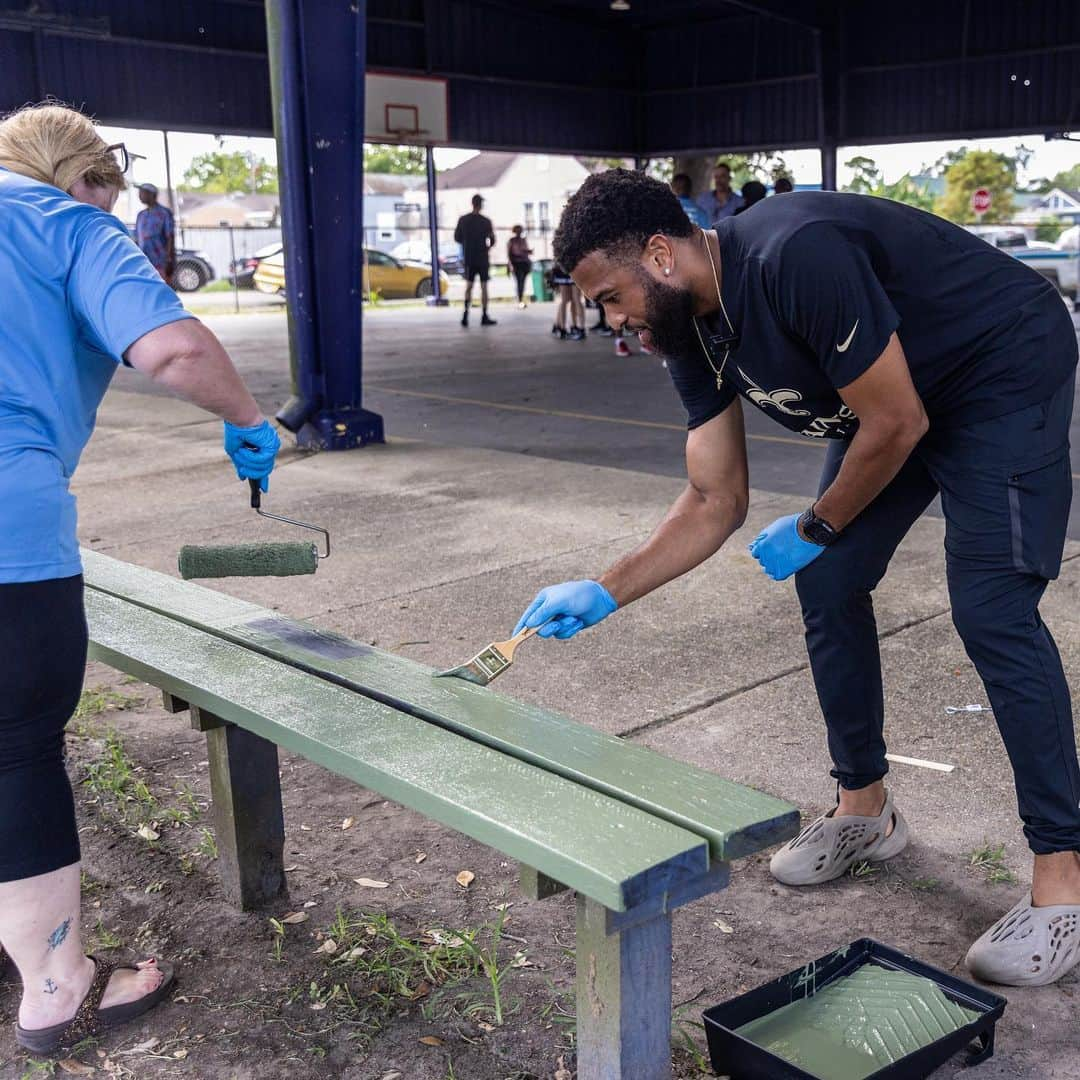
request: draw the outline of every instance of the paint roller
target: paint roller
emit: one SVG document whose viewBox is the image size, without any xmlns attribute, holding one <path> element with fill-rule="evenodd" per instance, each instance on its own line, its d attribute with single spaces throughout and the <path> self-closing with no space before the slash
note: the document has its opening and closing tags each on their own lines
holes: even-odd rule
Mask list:
<svg viewBox="0 0 1080 1080">
<path fill-rule="evenodd" d="M 277 542 L 204 546 L 184 545 L 179 554 L 179 571 L 183 579 L 249 576 L 291 576 L 315 573 L 320 560 L 330 556 L 330 535 L 325 528 L 267 512 L 262 509 L 260 482 L 252 478 L 249 482 L 251 494 L 250 506 L 262 517 L 319 533 L 324 537 L 326 550 L 321 553 L 315 543 L 291 542 Z"/>
</svg>

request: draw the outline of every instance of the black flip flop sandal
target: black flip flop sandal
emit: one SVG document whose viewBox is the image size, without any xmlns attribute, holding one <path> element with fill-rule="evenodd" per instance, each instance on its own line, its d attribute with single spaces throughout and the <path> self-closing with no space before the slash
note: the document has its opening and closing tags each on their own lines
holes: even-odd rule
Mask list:
<svg viewBox="0 0 1080 1080">
<path fill-rule="evenodd" d="M 159 962 L 158 967 L 163 976 L 162 984 L 154 991 L 133 1002 L 101 1009 L 100 1003 L 114 971 L 126 968 L 138 970 L 135 964 L 120 964 L 91 955 L 96 970 L 89 990 L 72 1020 L 45 1029 L 27 1030 L 16 1024 L 16 1037 L 19 1045 L 34 1054 L 44 1056 L 74 1045 L 104 1029 L 128 1022 L 144 1015 L 162 1001 L 175 986 L 175 975 L 172 965 Z"/>
</svg>

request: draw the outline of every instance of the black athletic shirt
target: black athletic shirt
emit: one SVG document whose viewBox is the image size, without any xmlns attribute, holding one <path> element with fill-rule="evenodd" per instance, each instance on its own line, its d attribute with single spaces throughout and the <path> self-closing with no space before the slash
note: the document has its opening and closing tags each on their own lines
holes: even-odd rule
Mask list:
<svg viewBox="0 0 1080 1080">
<path fill-rule="evenodd" d="M 787 428 L 811 437 L 848 438 L 859 424 L 837 392 L 864 373 L 882 353 L 893 331 L 898 332 L 917 389 L 932 423 L 965 423 L 1008 413 L 1041 401 L 1058 388 L 1077 364 L 1077 347 L 1072 321 L 1056 289 L 1033 270 L 979 238 L 938 217 L 889 200 L 853 194 L 805 192 L 770 198 L 717 226 L 722 262 L 721 293 L 737 339 L 724 364 L 721 388 L 702 351 L 667 361 L 692 429 L 719 415 L 739 393 Z M 723 363 L 729 331 L 721 312 L 697 321 L 717 369 Z"/>
<path fill-rule="evenodd" d="M 486 268 L 489 264 L 489 245 L 494 243 L 495 239 L 492 223 L 486 216 L 476 212 L 471 212 L 460 217 L 455 230 L 454 240 L 462 246 L 465 267 L 476 268 Z"/>
</svg>

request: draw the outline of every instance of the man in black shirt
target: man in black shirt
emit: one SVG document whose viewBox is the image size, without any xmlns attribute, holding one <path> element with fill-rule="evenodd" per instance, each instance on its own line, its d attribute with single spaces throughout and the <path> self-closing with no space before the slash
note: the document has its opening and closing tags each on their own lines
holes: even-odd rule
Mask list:
<svg viewBox="0 0 1080 1080">
<path fill-rule="evenodd" d="M 472 197 L 472 212 L 459 218 L 454 235 L 455 242 L 461 245 L 463 250 L 464 273 L 467 283 L 461 325 L 467 328 L 474 279 L 479 277 L 481 286 L 482 315 L 481 326 L 495 325 L 496 321 L 488 316 L 489 249 L 495 244 L 495 237 L 491 221 L 480 212 L 483 205 L 483 198 L 477 194 Z"/>
<path fill-rule="evenodd" d="M 1055 289 L 1029 268 L 945 220 L 888 200 L 824 192 L 770 199 L 706 232 L 691 225 L 667 187 L 639 173 L 616 170 L 590 177 L 569 202 L 555 238 L 555 255 L 587 296 L 604 304 L 611 326 L 638 331 L 645 343 L 663 353 L 688 414 L 688 486 L 650 538 L 595 581 L 570 582 L 541 591 L 519 623 L 565 639 L 712 556 L 745 519 L 749 490 L 740 396 L 795 433 L 830 441 L 818 497 L 803 514 L 780 518 L 755 538 L 749 549 L 771 578 L 795 576 L 811 664 L 839 786 L 838 805 L 774 855 L 770 869 L 785 884 L 808 885 L 841 877 L 856 860 L 890 858 L 906 846 L 909 829 L 887 790 L 881 670 L 871 596 L 905 532 L 939 494 L 946 523 L 946 567 L 954 623 L 984 683 L 1012 764 L 1024 830 L 1035 857 L 1032 892 L 970 948 L 967 965 L 983 979 L 1017 985 L 1051 983 L 1080 961 L 1080 949 L 1053 945 L 1080 918 L 1080 786 L 1069 691 L 1055 644 L 1037 611 L 1041 596 L 1060 568 L 1071 496 L 1068 436 L 1078 351 L 1072 321 Z"/>
</svg>

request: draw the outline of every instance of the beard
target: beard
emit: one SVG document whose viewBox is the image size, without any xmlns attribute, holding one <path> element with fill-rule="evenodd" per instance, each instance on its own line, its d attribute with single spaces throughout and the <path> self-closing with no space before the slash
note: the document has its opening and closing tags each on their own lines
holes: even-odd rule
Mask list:
<svg viewBox="0 0 1080 1080">
<path fill-rule="evenodd" d="M 640 272 L 645 296 L 646 323 L 650 331 L 653 346 L 663 356 L 678 359 L 692 355 L 700 347 L 693 323 L 694 311 L 694 301 L 692 293 L 657 280 L 641 268 Z"/>
</svg>

